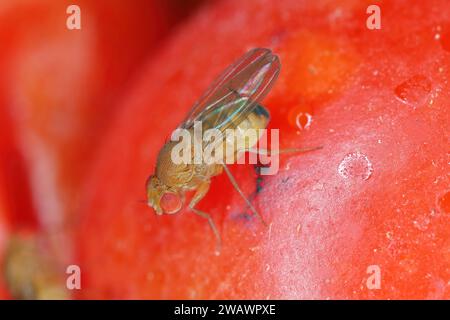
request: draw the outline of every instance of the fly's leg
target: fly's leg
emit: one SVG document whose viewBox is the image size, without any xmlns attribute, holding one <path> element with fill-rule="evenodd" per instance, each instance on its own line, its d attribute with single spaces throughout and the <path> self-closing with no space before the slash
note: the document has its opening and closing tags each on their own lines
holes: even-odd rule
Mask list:
<svg viewBox="0 0 450 320">
<path fill-rule="evenodd" d="M 233 186 L 245 201 L 252 211 L 259 219 L 263 224 L 263 225 L 267 226 L 267 224 L 262 217 L 258 212 L 247 198 L 239 187 L 234 177 L 231 173 L 227 166 L 225 164 L 221 164 L 224 169 Z"/>
<path fill-rule="evenodd" d="M 274 150 L 270 150 L 258 148 L 257 149 L 253 148 L 250 148 L 246 151 L 258 154 L 268 155 L 269 156 L 273 154 L 274 155 L 286 153 L 304 153 L 321 149 L 324 147 L 320 146 L 319 147 L 301 148 L 293 148 Z"/>
<path fill-rule="evenodd" d="M 221 250 L 221 237 L 211 216 L 207 213 L 195 208 L 196 204 L 205 196 L 209 189 L 210 185 L 210 181 L 205 181 L 197 188 L 195 193 L 188 207 L 196 214 L 208 220 L 208 222 L 216 238 L 216 255 L 219 255 Z"/>
</svg>

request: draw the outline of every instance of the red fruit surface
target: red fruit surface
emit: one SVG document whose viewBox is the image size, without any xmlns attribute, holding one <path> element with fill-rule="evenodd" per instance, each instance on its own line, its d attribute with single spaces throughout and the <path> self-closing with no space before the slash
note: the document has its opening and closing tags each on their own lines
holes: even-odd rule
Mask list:
<svg viewBox="0 0 450 320">
<path fill-rule="evenodd" d="M 447 1 L 381 1 L 382 30 L 366 29 L 366 9 L 371 1 L 306 1 L 290 0 L 268 1 L 231 1 L 219 2 L 202 10 L 179 30 L 142 71 L 141 77 L 129 94 L 100 149 L 85 186 L 81 207 L 82 223 L 77 227 L 78 263 L 83 271 L 81 298 L 147 298 L 280 299 L 349 298 L 353 299 L 450 298 L 449 177 L 448 173 L 449 131 L 450 21 Z M 252 165 L 230 167 L 242 188 L 269 224 L 267 228 L 250 215 L 244 203 L 224 175 L 214 178 L 209 193 L 199 204 L 200 209 L 211 213 L 224 240 L 221 256 L 214 256 L 215 240 L 207 222 L 186 209 L 175 215 L 158 216 L 138 200 L 145 199 L 145 180 L 154 170 L 157 153 L 171 133 L 212 80 L 228 65 L 252 47 L 269 47 L 282 59 L 281 77 L 264 103 L 273 116 L 269 128 L 280 128 L 281 147 L 324 146 L 321 150 L 299 155 L 282 156 L 279 174 L 262 177 L 262 190 L 255 197 L 256 177 Z M 373 264 L 381 269 L 381 289 L 369 289 L 367 269 Z M 305 129 L 305 113 L 312 115 L 312 123 Z"/>
</svg>

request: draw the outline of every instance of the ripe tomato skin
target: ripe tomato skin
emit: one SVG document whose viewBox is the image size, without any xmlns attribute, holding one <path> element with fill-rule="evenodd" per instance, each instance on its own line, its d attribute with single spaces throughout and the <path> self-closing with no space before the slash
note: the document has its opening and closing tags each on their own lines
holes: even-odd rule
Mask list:
<svg viewBox="0 0 450 320">
<path fill-rule="evenodd" d="M 77 229 L 78 261 L 83 271 L 83 287 L 79 298 L 107 298 L 316 299 L 404 299 L 449 298 L 450 254 L 447 153 L 450 120 L 448 112 L 450 63 L 444 33 L 450 22 L 444 13 L 445 1 L 420 2 L 402 1 L 382 2 L 382 30 L 371 31 L 365 28 L 365 10 L 369 2 L 347 1 L 340 2 L 283 0 L 275 2 L 254 1 L 224 1 L 200 11 L 143 69 L 141 76 L 125 102 L 99 152 L 83 191 L 81 214 L 83 219 Z M 201 93 L 221 70 L 247 50 L 258 46 L 271 48 L 281 57 L 282 69 L 280 80 L 264 103 L 272 115 L 271 128 L 280 128 L 281 147 L 324 146 L 320 151 L 282 157 L 279 174 L 263 178 L 263 187 L 253 201 L 269 224 L 268 229 L 246 214 L 245 205 L 224 175 L 213 179 L 212 187 L 198 207 L 212 214 L 223 237 L 224 246 L 220 256 L 214 256 L 214 238 L 206 222 L 185 209 L 176 215 L 158 217 L 139 200 L 145 199 L 144 180 L 153 172 L 158 151 Z M 233 166 L 232 170 L 245 193 L 250 195 L 256 188 L 252 166 Z M 381 288 L 368 289 L 368 267 L 377 265 L 381 272 Z M 301 112 L 311 114 L 313 119 L 308 129 L 295 128 L 295 117 Z"/>
</svg>

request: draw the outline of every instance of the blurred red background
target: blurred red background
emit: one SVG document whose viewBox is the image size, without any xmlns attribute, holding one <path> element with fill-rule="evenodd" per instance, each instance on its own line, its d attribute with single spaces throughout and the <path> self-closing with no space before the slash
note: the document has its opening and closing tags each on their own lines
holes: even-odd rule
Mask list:
<svg viewBox="0 0 450 320">
<path fill-rule="evenodd" d="M 77 210 L 80 188 L 86 172 L 108 126 L 109 120 L 114 113 L 141 65 L 163 41 L 170 31 L 199 5 L 199 0 L 184 1 L 168 0 L 135 1 L 128 3 L 121 1 L 76 1 L 81 10 L 82 30 L 70 30 L 66 29 L 67 7 L 73 3 L 69 1 L 24 1 L 1 1 L 0 6 L 0 66 L 2 70 L 0 77 L 0 200 L 1 206 L 0 251 L 4 247 L 8 233 L 44 231 L 51 233 L 66 234 L 66 225 L 71 223 L 71 217 Z M 71 245 L 65 242 L 63 251 L 70 250 Z"/>
</svg>

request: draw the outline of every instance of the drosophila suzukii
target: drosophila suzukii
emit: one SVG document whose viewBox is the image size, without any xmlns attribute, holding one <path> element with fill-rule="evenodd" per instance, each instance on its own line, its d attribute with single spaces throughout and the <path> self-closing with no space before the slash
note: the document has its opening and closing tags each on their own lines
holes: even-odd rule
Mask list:
<svg viewBox="0 0 450 320">
<path fill-rule="evenodd" d="M 155 173 L 148 178 L 146 188 L 148 205 L 154 209 L 158 215 L 176 213 L 184 206 L 186 191 L 195 191 L 188 207 L 196 214 L 208 220 L 210 226 L 217 240 L 217 248 L 216 253 L 220 253 L 221 243 L 221 237 L 210 215 L 196 208 L 197 203 L 208 193 L 212 177 L 225 172 L 229 178 L 233 186 L 245 201 L 254 214 L 265 224 L 261 216 L 243 193 L 226 165 L 231 155 L 232 163 L 246 151 L 255 152 L 253 148 L 258 142 L 260 135 L 259 131 L 267 127 L 270 118 L 269 113 L 259 102 L 265 97 L 272 87 L 276 80 L 280 71 L 280 59 L 268 49 L 256 48 L 251 50 L 226 69 L 210 88 L 195 104 L 185 120 L 178 129 L 186 130 L 195 136 L 196 125 L 200 124 L 201 130 L 216 129 L 219 133 L 223 133 L 221 141 L 200 139 L 200 143 L 203 150 L 210 148 L 213 143 L 215 147 L 224 148 L 219 162 L 211 162 L 202 157 L 200 163 L 194 151 L 188 153 L 188 158 L 194 161 L 179 163 L 173 162 L 173 152 L 180 142 L 174 141 L 167 142 L 160 151 L 157 160 Z M 258 153 L 270 154 L 290 152 L 302 152 L 317 149 L 290 149 L 270 151 L 257 148 Z M 251 129 L 258 131 L 255 139 L 241 133 Z M 230 142 L 228 133 L 231 129 L 237 132 L 230 143 L 236 148 L 229 148 Z M 195 144 L 195 138 L 190 141 Z"/>
</svg>

